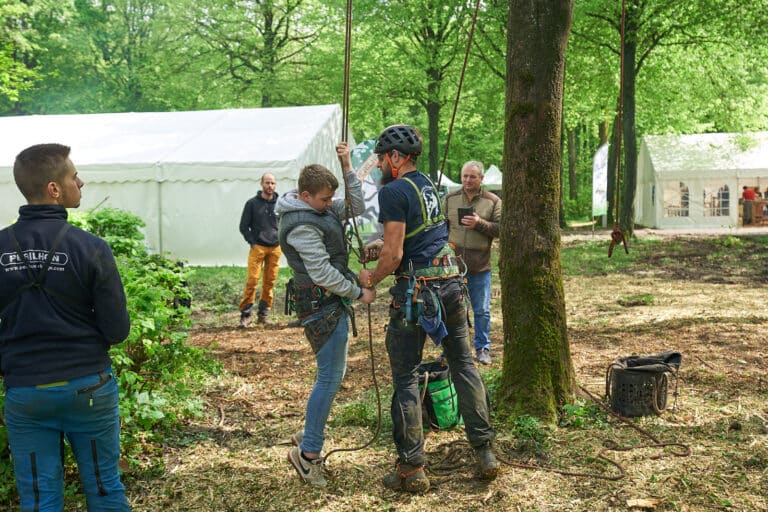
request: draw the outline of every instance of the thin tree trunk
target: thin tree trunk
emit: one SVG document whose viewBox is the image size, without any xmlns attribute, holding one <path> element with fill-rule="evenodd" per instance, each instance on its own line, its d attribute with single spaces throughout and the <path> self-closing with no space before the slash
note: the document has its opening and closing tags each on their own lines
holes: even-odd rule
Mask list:
<svg viewBox="0 0 768 512">
<path fill-rule="evenodd" d="M 576 175 L 577 157 L 578 149 L 577 151 L 576 132 L 577 128 L 568 130 L 568 173 L 569 195 L 569 199 L 573 200 L 577 200 L 577 188 Z"/>
<path fill-rule="evenodd" d="M 627 237 L 632 236 L 634 225 L 634 202 L 637 179 L 637 151 L 635 117 L 636 112 L 635 99 L 635 92 L 636 72 L 634 64 L 637 46 L 635 37 L 636 31 L 636 24 L 628 14 L 626 25 L 625 35 L 630 34 L 626 37 L 624 52 L 625 51 L 623 109 L 623 143 L 625 162 L 625 166 L 622 172 L 623 176 L 620 225 L 621 229 Z"/>
<path fill-rule="evenodd" d="M 504 330 L 504 359 L 499 394 L 502 403 L 513 414 L 534 416 L 549 421 L 556 420 L 558 408 L 573 399 L 574 377 L 568 342 L 560 256 L 559 202 L 562 155 L 560 150 L 564 59 L 572 18 L 573 0 L 553 0 L 535 3 L 525 0 L 511 0 L 508 22 L 506 97 L 506 115 L 503 158 L 504 174 L 500 265 Z"/>
<path fill-rule="evenodd" d="M 617 176 L 618 146 L 618 117 L 614 116 L 612 124 L 608 154 L 607 169 L 607 184 L 606 188 L 607 200 L 607 221 L 609 226 L 612 227 L 616 218 L 615 213 L 616 204 Z"/>
</svg>

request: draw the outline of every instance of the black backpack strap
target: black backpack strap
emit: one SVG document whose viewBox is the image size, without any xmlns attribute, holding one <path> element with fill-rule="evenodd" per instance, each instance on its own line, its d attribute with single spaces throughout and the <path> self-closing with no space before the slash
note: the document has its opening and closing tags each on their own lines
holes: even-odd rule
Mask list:
<svg viewBox="0 0 768 512">
<path fill-rule="evenodd" d="M 30 265 L 24 257 L 23 252 L 13 230 L 13 226 L 7 227 L 9 236 L 15 247 L 15 251 L 21 262 L 25 265 L 29 278 L 29 282 L 23 286 L 19 287 L 11 298 L 0 305 L 0 313 L 11 304 L 24 292 L 29 289 L 34 287 L 42 289 L 46 293 L 59 297 L 67 298 L 62 294 L 48 290 L 43 286 L 47 277 L 47 272 L 54 256 L 55 252 L 63 238 L 71 226 L 70 224 L 65 222 L 58 232 L 50 249 L 44 264 L 38 273 L 33 270 Z"/>
</svg>

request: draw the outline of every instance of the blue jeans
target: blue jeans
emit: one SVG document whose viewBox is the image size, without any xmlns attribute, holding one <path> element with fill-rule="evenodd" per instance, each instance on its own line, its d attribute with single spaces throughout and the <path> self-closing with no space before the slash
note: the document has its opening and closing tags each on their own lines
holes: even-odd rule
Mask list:
<svg viewBox="0 0 768 512">
<path fill-rule="evenodd" d="M 301 447 L 304 452 L 311 453 L 320 453 L 324 443 L 324 431 L 333 401 L 342 381 L 346 371 L 348 344 L 348 317 L 345 311 L 341 316 L 336 328 L 315 356 L 317 367 L 317 374 L 315 383 L 307 402 L 303 437 Z"/>
<path fill-rule="evenodd" d="M 101 384 L 97 373 L 50 386 L 11 387 L 7 389 L 4 409 L 10 448 L 12 454 L 17 487 L 21 502 L 21 511 L 60 512 L 64 508 L 63 495 L 62 439 L 66 438 L 74 452 L 89 512 L 116 511 L 130 511 L 118 470 L 120 452 L 119 433 L 120 428 L 118 387 L 114 377 Z M 111 368 L 103 373 L 111 376 Z"/>
<path fill-rule="evenodd" d="M 419 466 L 425 463 L 421 400 L 418 388 L 418 367 L 421 362 L 426 333 L 415 322 L 404 322 L 403 305 L 407 299 L 408 279 L 399 279 L 390 290 L 394 301 L 390 308 L 390 319 L 386 333 L 386 344 L 393 378 L 394 394 L 391 406 L 394 441 L 397 449 L 399 462 Z M 429 287 L 440 300 L 448 333 L 441 341 L 458 398 L 458 408 L 464 420 L 467 437 L 471 445 L 476 448 L 485 446 L 493 441 L 495 434 L 490 424 L 488 396 L 481 377 L 474 364 L 473 357 L 468 340 L 468 329 L 461 277 L 427 281 L 424 286 Z"/>
<path fill-rule="evenodd" d="M 475 274 L 466 274 L 467 286 L 470 297 L 471 306 L 473 311 L 474 325 L 475 332 L 473 342 L 475 350 L 486 349 L 490 350 L 490 337 L 489 339 L 491 319 L 490 310 L 491 288 L 491 270 Z"/>
</svg>

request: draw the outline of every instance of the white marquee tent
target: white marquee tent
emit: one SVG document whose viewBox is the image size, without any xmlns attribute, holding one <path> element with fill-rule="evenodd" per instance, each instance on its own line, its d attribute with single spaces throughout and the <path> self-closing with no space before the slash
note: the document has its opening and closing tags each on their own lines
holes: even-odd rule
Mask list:
<svg viewBox="0 0 768 512">
<path fill-rule="evenodd" d="M 483 183 L 483 187 L 490 191 L 500 193 L 502 186 L 502 180 L 503 176 L 501 172 L 497 166 L 492 164 L 484 171 Z"/>
<path fill-rule="evenodd" d="M 341 176 L 334 146 L 341 140 L 341 112 L 338 105 L 155 113 L 133 113 L 0 117 L 0 228 L 16 220 L 18 207 L 25 202 L 13 182 L 12 167 L 16 153 L 30 145 L 47 142 L 59 142 L 72 147 L 71 157 L 85 183 L 81 211 L 100 205 L 130 210 L 146 222 L 146 238 L 151 248 L 196 265 L 245 265 L 248 247 L 237 229 L 245 200 L 260 190 L 260 178 L 266 171 L 275 175 L 279 194 L 295 188 L 298 171 L 308 163 L 320 163 Z"/>
<path fill-rule="evenodd" d="M 743 186 L 758 186 L 763 190 L 768 184 L 768 132 L 747 134 L 733 134 L 723 133 L 684 135 L 660 135 L 643 137 L 639 154 L 637 191 L 635 200 L 636 222 L 649 227 L 662 228 L 701 227 L 737 227 L 739 220 L 739 200 Z"/>
</svg>

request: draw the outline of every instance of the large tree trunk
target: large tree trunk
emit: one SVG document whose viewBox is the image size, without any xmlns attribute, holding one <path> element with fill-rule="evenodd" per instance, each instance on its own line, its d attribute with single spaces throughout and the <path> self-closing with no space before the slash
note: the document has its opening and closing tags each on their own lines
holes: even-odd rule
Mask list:
<svg viewBox="0 0 768 512">
<path fill-rule="evenodd" d="M 551 0 L 547 2 L 532 2 L 525 0 L 511 0 L 508 22 L 506 97 L 506 114 L 503 163 L 504 173 L 500 266 L 504 328 L 504 358 L 499 397 L 512 414 L 528 414 L 550 422 L 556 420 L 558 408 L 573 399 L 574 377 L 567 336 L 565 306 L 560 259 L 559 198 L 562 155 L 560 147 L 564 62 L 565 51 L 572 19 L 573 0 Z"/>
</svg>

